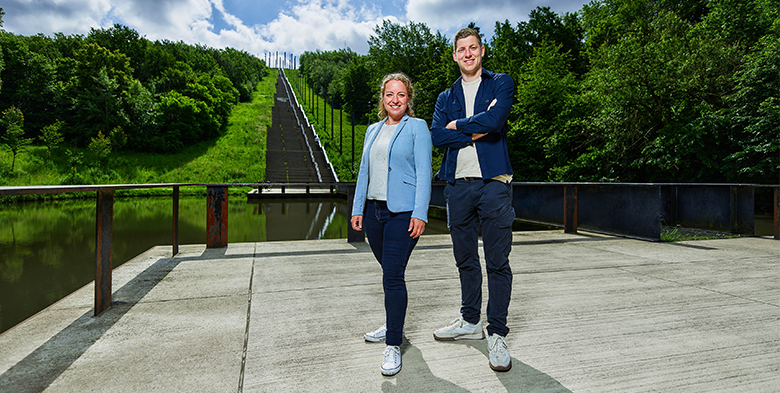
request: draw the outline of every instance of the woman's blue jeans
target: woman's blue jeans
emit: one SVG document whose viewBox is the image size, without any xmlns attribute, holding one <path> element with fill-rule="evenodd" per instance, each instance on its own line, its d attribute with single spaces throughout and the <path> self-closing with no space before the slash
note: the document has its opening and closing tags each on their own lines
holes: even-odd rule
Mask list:
<svg viewBox="0 0 780 393">
<path fill-rule="evenodd" d="M 411 253 L 418 240 L 410 237 L 409 226 L 411 218 L 411 212 L 392 213 L 388 210 L 386 202 L 382 201 L 368 200 L 366 204 L 363 221 L 363 227 L 374 255 L 382 267 L 383 273 L 383 283 L 387 330 L 386 345 L 400 345 L 402 341 L 403 329 L 408 299 L 405 277 L 405 269 Z"/>
</svg>

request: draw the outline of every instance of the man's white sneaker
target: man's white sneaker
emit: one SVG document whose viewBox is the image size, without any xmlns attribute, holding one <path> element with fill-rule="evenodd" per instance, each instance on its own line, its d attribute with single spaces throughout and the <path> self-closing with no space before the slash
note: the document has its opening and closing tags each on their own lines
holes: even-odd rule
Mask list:
<svg viewBox="0 0 780 393">
<path fill-rule="evenodd" d="M 512 368 L 511 360 L 505 339 L 506 338 L 495 333 L 488 337 L 489 363 L 492 370 L 499 371 L 508 371 Z"/>
<path fill-rule="evenodd" d="M 481 321 L 476 324 L 472 324 L 466 321 L 462 317 L 453 321 L 447 326 L 435 331 L 433 335 L 436 340 L 448 341 L 464 339 L 484 339 L 485 335 L 482 329 Z"/>
<path fill-rule="evenodd" d="M 365 333 L 364 336 L 365 341 L 372 342 L 380 342 L 386 338 L 386 334 L 387 330 L 386 324 L 383 324 L 382 326 L 375 330 L 371 332 Z"/>
<path fill-rule="evenodd" d="M 383 353 L 384 357 L 381 367 L 381 373 L 386 376 L 391 376 L 397 374 L 401 369 L 402 364 L 401 361 L 401 354 L 399 346 L 387 346 Z"/>
</svg>

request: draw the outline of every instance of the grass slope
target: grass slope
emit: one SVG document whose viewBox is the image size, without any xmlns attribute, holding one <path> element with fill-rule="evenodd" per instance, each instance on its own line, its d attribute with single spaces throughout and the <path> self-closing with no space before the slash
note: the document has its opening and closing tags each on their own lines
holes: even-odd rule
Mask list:
<svg viewBox="0 0 780 393">
<path fill-rule="evenodd" d="M 77 148 L 69 150 L 85 155 L 81 164 L 77 164 L 75 168 L 84 184 L 130 184 L 186 182 L 201 183 L 248 183 L 257 182 L 265 175 L 266 133 L 271 124 L 271 110 L 273 106 L 277 71 L 272 69 L 270 74 L 259 83 L 251 102 L 236 105 L 231 114 L 225 134 L 214 140 L 187 147 L 174 154 L 155 154 L 139 152 L 115 152 L 107 165 L 100 166 L 86 149 Z M 56 185 L 63 184 L 72 170 L 63 145 L 54 152 L 51 162 L 47 158 L 44 147 L 33 146 L 18 156 L 14 171 L 10 170 L 12 154 L 6 149 L 0 149 L 0 186 Z M 161 190 L 130 190 L 131 194 L 159 193 Z"/>
</svg>

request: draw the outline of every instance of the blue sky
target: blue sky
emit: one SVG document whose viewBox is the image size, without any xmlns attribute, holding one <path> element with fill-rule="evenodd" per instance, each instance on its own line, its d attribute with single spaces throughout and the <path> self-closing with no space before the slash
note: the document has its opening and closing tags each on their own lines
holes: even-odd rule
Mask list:
<svg viewBox="0 0 780 393">
<path fill-rule="evenodd" d="M 376 26 L 387 20 L 396 23 L 421 22 L 450 37 L 460 28 L 472 21 L 476 22 L 487 36 L 491 35 L 496 21 L 508 20 L 513 24 L 526 20 L 530 11 L 538 6 L 549 6 L 555 13 L 578 12 L 586 0 L 451 0 L 247 0 L 4 0 L 0 5 L 5 11 L 3 30 L 24 35 L 64 33 L 69 34 L 88 34 L 90 28 L 109 27 L 116 23 L 130 27 L 149 40 L 165 39 L 219 48 L 232 47 L 262 57 L 265 53 L 279 51 L 297 55 L 306 51 L 341 49 L 347 47 L 361 55 L 368 51 L 367 41 Z"/>
</svg>

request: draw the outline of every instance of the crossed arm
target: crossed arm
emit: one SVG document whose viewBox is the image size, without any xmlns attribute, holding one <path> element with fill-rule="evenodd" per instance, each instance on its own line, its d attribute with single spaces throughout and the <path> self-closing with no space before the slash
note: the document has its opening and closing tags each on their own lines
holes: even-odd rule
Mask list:
<svg viewBox="0 0 780 393">
<path fill-rule="evenodd" d="M 475 114 L 471 117 L 452 120 L 451 115 L 448 111 L 449 107 L 447 100 L 452 99 L 450 95 L 444 93 L 439 96 L 436 105 L 432 123 L 431 132 L 434 147 L 459 149 L 472 144 L 476 140 L 488 133 L 502 131 L 510 112 L 514 96 L 514 83 L 508 75 L 502 75 L 495 81 L 496 85 L 493 93 L 493 99 L 487 109 Z"/>
<path fill-rule="evenodd" d="M 452 120 L 447 124 L 446 128 L 448 129 L 457 131 L 457 120 Z M 472 141 L 475 141 L 480 138 L 488 134 L 486 133 L 479 133 L 475 134 L 471 134 Z M 493 100 L 486 110 L 487 111 L 488 111 L 497 103 L 497 99 L 495 97 Z"/>
</svg>

